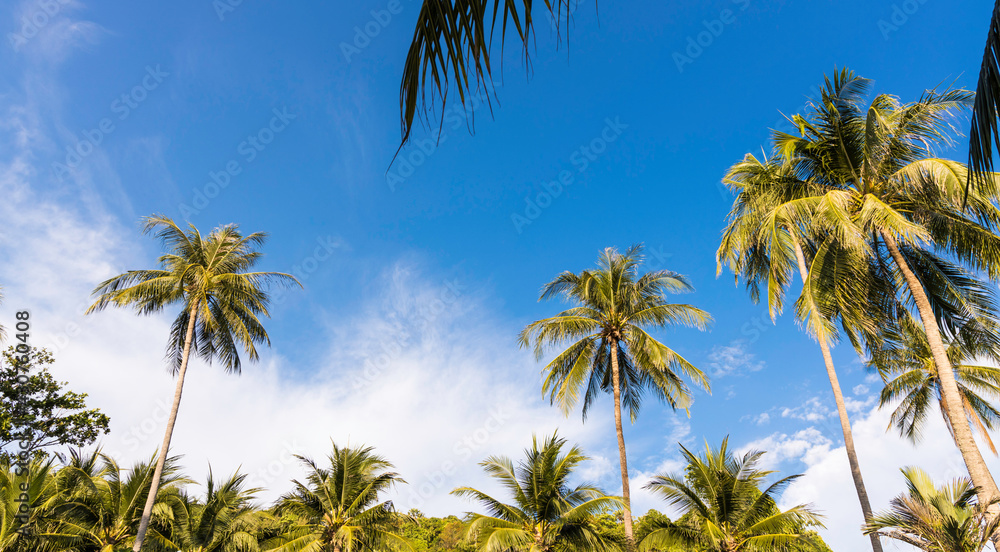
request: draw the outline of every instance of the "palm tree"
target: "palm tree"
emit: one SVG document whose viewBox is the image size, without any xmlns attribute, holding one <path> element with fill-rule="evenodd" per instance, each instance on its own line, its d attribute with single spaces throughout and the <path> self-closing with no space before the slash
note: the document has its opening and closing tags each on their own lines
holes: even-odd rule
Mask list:
<svg viewBox="0 0 1000 552">
<path fill-rule="evenodd" d="M 551 317 L 531 323 L 520 333 L 519 342 L 522 347 L 533 347 L 538 360 L 544 355 L 545 347 L 568 341 L 573 343 L 556 356 L 545 368 L 543 392 L 568 415 L 580 397 L 581 388 L 586 387 L 583 403 L 583 417 L 585 421 L 590 406 L 601 392 L 613 394 L 615 428 L 617 434 L 624 506 L 624 527 L 629 546 L 634 542 L 626 452 L 621 417 L 622 407 L 628 408 L 631 422 L 637 419 L 644 392 L 648 390 L 672 408 L 688 409 L 691 399 L 688 386 L 677 372 L 684 374 L 702 388 L 709 390 L 708 377 L 688 361 L 647 333 L 646 329 L 680 324 L 704 330 L 712 318 L 709 314 L 690 305 L 666 303 L 665 292 L 687 292 L 693 289 L 684 276 L 663 269 L 638 275 L 642 259 L 640 245 L 630 247 L 623 255 L 611 247 L 603 251 L 594 270 L 585 270 L 579 274 L 564 272 L 543 287 L 539 300 L 561 295 L 578 305 Z"/>
<path fill-rule="evenodd" d="M 54 510 L 54 531 L 66 537 L 71 548 L 92 552 L 112 552 L 134 544 L 143 518 L 142 505 L 146 502 L 154 472 L 154 460 L 135 463 L 130 470 L 123 470 L 114 459 L 96 450 L 88 455 L 73 449 L 68 465 L 59 470 L 56 476 L 58 491 L 63 497 Z M 165 523 L 167 515 L 179 499 L 179 486 L 191 482 L 180 474 L 177 456 L 164 461 L 161 482 L 153 501 L 157 518 L 149 534 L 158 549 L 171 544 L 165 532 L 170 526 Z"/>
<path fill-rule="evenodd" d="M 147 500 L 133 551 L 139 552 L 145 537 L 177 416 L 190 355 L 192 351 L 210 363 L 214 359 L 220 360 L 227 372 L 239 374 L 241 367 L 239 348 L 245 350 L 251 362 L 259 359 L 255 344 L 271 342 L 258 316 L 268 316 L 268 295 L 263 288 L 270 283 L 298 283 L 292 275 L 270 272 L 246 272 L 260 260 L 261 254 L 255 249 L 265 243 L 265 233 L 241 234 L 236 225 L 220 226 L 204 239 L 192 224 L 185 233 L 173 220 L 161 215 L 144 218 L 143 233 L 151 233 L 171 250 L 159 258 L 161 269 L 129 271 L 101 283 L 94 292 L 98 300 L 87 310 L 88 314 L 102 310 L 108 306 L 129 307 L 144 315 L 156 313 L 175 303 L 181 303 L 183 307 L 172 325 L 168 348 L 168 357 L 178 378 L 172 406 L 152 481 L 152 487 Z"/>
<path fill-rule="evenodd" d="M 51 549 L 47 542 L 41 540 L 40 535 L 51 533 L 47 538 L 54 538 L 58 535 L 51 532 L 48 527 L 49 517 L 57 495 L 51 460 L 35 458 L 24 464 L 12 464 L 5 460 L 0 462 L 0 550 L 34 550 L 43 551 Z"/>
<path fill-rule="evenodd" d="M 950 144 L 948 116 L 955 109 L 969 105 L 972 95 L 965 90 L 927 91 L 918 101 L 904 104 L 894 97 L 883 93 L 864 105 L 870 82 L 845 69 L 825 84 L 820 101 L 812 105 L 808 117 L 794 116 L 799 135 L 775 132 L 776 147 L 788 158 L 798 159 L 799 178 L 814 183 L 824 191 L 801 200 L 795 208 L 810 212 L 813 235 L 827 236 L 818 246 L 807 287 L 826 276 L 848 273 L 874 275 L 874 281 L 893 284 L 897 294 L 896 303 L 916 307 L 939 373 L 944 410 L 982 503 L 989 504 L 1000 493 L 974 441 L 942 336 L 971 321 L 981 328 L 995 328 L 989 320 L 996 305 L 995 293 L 965 268 L 981 271 L 993 279 L 1000 277 L 1000 236 L 996 235 L 1000 214 L 994 202 L 998 195 L 997 178 L 990 178 L 965 196 L 966 168 L 960 163 L 932 157 L 931 147 Z M 840 279 L 830 303 L 842 306 L 867 300 L 864 293 L 852 293 L 852 280 Z M 935 301 L 934 293 L 942 293 L 948 301 Z"/>
<path fill-rule="evenodd" d="M 890 510 L 879 514 L 866 526 L 865 531 L 870 533 L 879 532 L 888 537 L 907 543 L 927 552 L 979 552 L 985 549 L 994 533 L 1000 528 L 1000 518 L 988 514 L 986 506 L 976 502 L 976 492 L 968 478 L 960 478 L 940 488 L 936 487 L 926 472 L 914 467 L 908 467 L 901 470 L 906 480 L 908 492 L 893 499 L 890 505 Z"/>
<path fill-rule="evenodd" d="M 781 549 L 804 540 L 804 527 L 821 525 L 817 514 L 808 505 L 797 505 L 781 512 L 776 503 L 776 498 L 783 488 L 800 476 L 795 475 L 779 479 L 762 491 L 759 487 L 772 472 L 756 468 L 764 452 L 751 451 L 738 458 L 727 449 L 727 437 L 719 449 L 713 450 L 707 444 L 704 455 L 696 455 L 681 445 L 681 451 L 688 464 L 683 474 L 657 475 L 645 486 L 683 513 L 680 521 L 655 520 L 651 523 L 655 526 L 639 545 L 642 551 L 669 549 L 676 546 L 712 552 L 735 552 Z"/>
<path fill-rule="evenodd" d="M 463 106 L 467 107 L 474 91 L 485 94 L 488 100 L 493 81 L 491 58 L 493 38 L 499 21 L 500 55 L 502 59 L 508 25 L 515 31 L 526 62 L 529 56 L 529 44 L 534 34 L 535 25 L 532 10 L 533 0 L 491 0 L 424 0 L 419 12 L 412 41 L 405 60 L 400 90 L 400 101 L 402 136 L 401 148 L 409 139 L 414 119 L 436 111 L 436 103 L 445 108 L 452 86 Z M 568 26 L 574 7 L 579 0 L 543 0 L 544 8 L 553 23 L 558 37 L 562 37 L 563 21 Z"/>
<path fill-rule="evenodd" d="M 171 549 L 181 549 L 192 552 L 258 552 L 260 548 L 257 536 L 257 530 L 266 513 L 254 507 L 252 500 L 261 489 L 245 487 L 246 474 L 235 473 L 227 479 L 217 484 L 210 469 L 207 482 L 204 503 L 183 494 L 171 513 L 172 525 L 170 544 Z"/>
<path fill-rule="evenodd" d="M 321 467 L 308 458 L 298 457 L 309 469 L 306 482 L 293 481 L 294 490 L 280 498 L 277 510 L 278 515 L 289 514 L 297 517 L 297 522 L 287 533 L 274 541 L 274 552 L 361 552 L 367 550 L 392 550 L 413 551 L 407 540 L 394 532 L 399 515 L 395 512 L 391 501 L 380 501 L 381 495 L 397 484 L 405 482 L 397 473 L 390 471 L 393 467 L 390 462 L 374 453 L 372 447 L 339 447 L 334 442 L 328 468 Z"/>
<path fill-rule="evenodd" d="M 899 321 L 898 325 L 888 328 L 884 347 L 875 352 L 867 365 L 878 370 L 885 384 L 880 396 L 880 407 L 899 401 L 891 417 L 890 427 L 895 426 L 902 435 L 915 442 L 919 440 L 922 426 L 933 404 L 941 405 L 941 386 L 924 331 L 919 322 L 907 313 Z M 976 430 L 995 455 L 997 451 L 988 431 L 994 428 L 1000 419 L 1000 412 L 990 402 L 1000 396 L 1000 368 L 967 363 L 980 355 L 996 360 L 1000 353 L 996 344 L 971 342 L 961 333 L 947 342 L 947 355 L 954 369 L 955 377 L 968 423 Z M 950 430 L 950 419 L 944 418 Z"/>
<path fill-rule="evenodd" d="M 806 324 L 807 331 L 818 341 L 837 410 L 853 481 L 865 520 L 870 520 L 872 512 L 857 453 L 846 405 L 831 354 L 831 345 L 836 336 L 835 328 L 819 309 L 817 295 L 825 292 L 808 285 L 810 281 L 804 244 L 809 252 L 813 250 L 811 237 L 798 221 L 794 208 L 795 204 L 822 190 L 796 176 L 796 160 L 783 159 L 779 156 L 759 160 L 750 153 L 727 171 L 724 182 L 736 195 L 717 254 L 718 272 L 726 265 L 734 274 L 738 284 L 741 276 L 753 301 L 760 300 L 761 288 L 765 289 L 770 316 L 774 321 L 783 309 L 785 296 L 796 269 L 804 284 L 799 301 L 799 313 Z M 881 552 L 882 548 L 877 535 L 870 536 L 874 552 Z M 864 316 L 852 317 L 864 321 Z M 847 321 L 853 318 L 840 316 Z"/>
<path fill-rule="evenodd" d="M 563 453 L 566 441 L 555 434 L 540 441 L 533 436 L 531 448 L 525 451 L 525 458 L 516 467 L 510 458 L 499 456 L 490 457 L 480 464 L 512 497 L 513 504 L 504 503 L 481 491 L 468 487 L 460 487 L 451 492 L 455 495 L 474 498 L 489 514 L 471 513 L 467 532 L 468 538 L 476 542 L 479 552 L 590 552 L 607 552 L 619 549 L 614 542 L 602 535 L 596 523 L 598 514 L 610 508 L 616 509 L 622 505 L 621 498 L 606 496 L 595 487 L 586 484 L 570 487 L 569 480 L 575 468 L 588 459 L 576 445 Z"/>
</svg>

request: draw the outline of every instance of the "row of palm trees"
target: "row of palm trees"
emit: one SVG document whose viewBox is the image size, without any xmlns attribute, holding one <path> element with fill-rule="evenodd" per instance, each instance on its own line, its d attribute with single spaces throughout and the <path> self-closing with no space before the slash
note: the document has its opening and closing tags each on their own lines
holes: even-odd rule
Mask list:
<svg viewBox="0 0 1000 552">
<path fill-rule="evenodd" d="M 322 464 L 300 456 L 308 474 L 270 508 L 257 507 L 256 496 L 262 489 L 249 487 L 246 475 L 237 473 L 218 482 L 210 471 L 202 496 L 194 497 L 186 489 L 195 482 L 180 474 L 177 456 L 165 460 L 148 530 L 146 548 L 155 551 L 238 552 L 348 552 L 382 550 L 413 552 L 415 544 L 405 536 L 405 527 L 419 521 L 396 511 L 386 496 L 394 486 L 405 483 L 392 464 L 369 447 L 341 447 L 334 444 L 332 453 Z M 609 496 L 592 484 L 572 485 L 575 470 L 589 458 L 555 434 L 534 440 L 517 465 L 509 457 L 493 456 L 480 463 L 486 474 L 494 478 L 510 499 L 506 501 L 471 487 L 459 487 L 451 493 L 474 500 L 485 513 L 470 513 L 463 525 L 463 539 L 480 552 L 532 551 L 617 552 L 629 545 L 623 534 L 608 530 L 599 520 L 624 509 L 621 497 Z M 759 451 L 735 457 L 725 443 L 700 455 L 681 449 L 689 464 L 682 474 L 659 474 L 646 486 L 684 514 L 675 522 L 660 514 L 647 517 L 639 547 L 643 551 L 693 549 L 709 551 L 776 550 L 828 550 L 809 528 L 819 524 L 819 518 L 808 505 L 779 510 L 775 501 L 777 492 L 795 477 L 782 479 L 761 490 L 764 479 L 773 472 L 758 470 Z M 31 502 L 27 518 L 0 516 L 0 550 L 16 552 L 112 552 L 125 549 L 136 541 L 156 465 L 155 458 L 123 470 L 114 459 L 96 450 L 88 454 L 73 451 L 64 467 L 38 461 L 22 473 L 7 465 L 0 466 L 0 497 L 5 505 L 14 504 L 25 487 Z"/>
</svg>

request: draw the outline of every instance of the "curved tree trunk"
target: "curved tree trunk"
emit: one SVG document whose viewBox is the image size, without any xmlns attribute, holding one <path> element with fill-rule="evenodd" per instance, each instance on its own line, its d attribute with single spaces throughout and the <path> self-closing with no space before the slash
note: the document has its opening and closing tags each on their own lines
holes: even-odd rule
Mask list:
<svg viewBox="0 0 1000 552">
<path fill-rule="evenodd" d="M 635 549 L 630 499 L 630 487 L 627 467 L 626 452 L 621 416 L 621 403 L 618 358 L 618 344 L 616 340 L 611 341 L 611 361 L 613 385 L 613 393 L 615 416 L 615 425 L 619 450 L 621 475 L 623 487 L 624 516 L 624 527 L 627 550 L 631 552 Z"/>
<path fill-rule="evenodd" d="M 965 413 L 962 399 L 955 379 L 953 367 L 947 357 L 946 348 L 941 337 L 936 318 L 923 286 L 910 268 L 902 255 L 894 238 L 886 233 L 881 234 L 893 259 L 902 273 L 917 307 L 937 370 L 941 389 L 942 410 L 948 418 L 954 440 L 961 453 L 973 483 L 977 488 L 978 497 L 981 504 L 988 504 L 995 498 L 1000 498 L 1000 492 L 983 458 L 975 441 Z M 994 506 L 989 509 L 996 515 L 998 507 Z"/>
<path fill-rule="evenodd" d="M 182 394 L 183 388 L 197 316 L 197 299 L 191 306 L 180 368 L 176 385 L 174 398 L 163 441 L 160 448 L 152 480 L 133 548 L 133 552 L 139 552 L 143 544 L 150 520 L 153 507 L 155 502 L 177 415 Z"/>
<path fill-rule="evenodd" d="M 854 444 L 852 432 L 842 392 L 834 366 L 829 346 L 826 340 L 817 335 L 828 376 L 833 392 L 848 458 L 852 477 L 861 506 L 865 523 L 871 522 L 872 512 Z M 797 238 L 792 234 L 796 256 L 801 277 L 805 286 L 808 278 L 808 273 L 803 252 Z M 877 532 L 870 535 L 873 552 L 883 552 Z M 810 307 L 818 317 L 817 308 L 811 296 L 808 298 Z"/>
</svg>

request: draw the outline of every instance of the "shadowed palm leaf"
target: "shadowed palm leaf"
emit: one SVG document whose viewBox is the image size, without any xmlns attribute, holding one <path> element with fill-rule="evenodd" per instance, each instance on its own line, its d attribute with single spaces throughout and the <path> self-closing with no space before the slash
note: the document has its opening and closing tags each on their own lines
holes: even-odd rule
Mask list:
<svg viewBox="0 0 1000 552">
<path fill-rule="evenodd" d="M 997 0 L 992 11 L 977 87 L 971 122 L 969 146 L 969 166 L 972 171 L 968 180 L 969 184 L 978 184 L 993 171 L 993 143 L 1000 145 L 1000 134 L 998 134 L 998 112 L 1000 112 L 1000 0 Z"/>
<path fill-rule="evenodd" d="M 525 451 L 525 459 L 516 465 L 508 457 L 491 457 L 480 464 L 486 473 L 498 481 L 511 496 L 513 504 L 502 502 L 476 489 L 465 487 L 454 489 L 451 494 L 471 498 L 480 504 L 489 514 L 471 513 L 467 533 L 468 539 L 475 542 L 480 552 L 550 552 L 556 550 L 570 552 L 610 552 L 618 549 L 615 543 L 602 535 L 595 522 L 598 514 L 610 508 L 617 509 L 622 505 L 620 498 L 606 496 L 594 487 L 585 484 L 570 488 L 568 481 L 576 467 L 587 459 L 577 446 L 562 452 L 566 441 L 554 435 L 540 441 L 533 436 L 532 448 Z"/>
</svg>

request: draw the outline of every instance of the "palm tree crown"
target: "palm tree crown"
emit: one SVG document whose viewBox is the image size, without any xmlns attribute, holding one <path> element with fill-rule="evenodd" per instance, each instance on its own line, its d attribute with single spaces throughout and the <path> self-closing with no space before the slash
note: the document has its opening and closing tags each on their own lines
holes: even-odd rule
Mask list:
<svg viewBox="0 0 1000 552">
<path fill-rule="evenodd" d="M 497 456 L 488 458 L 481 465 L 486 473 L 497 480 L 512 497 L 513 504 L 505 503 L 481 491 L 468 487 L 456 488 L 451 494 L 474 498 L 489 514 L 471 514 L 468 530 L 469 539 L 476 542 L 481 552 L 496 552 L 603 551 L 617 549 L 616 545 L 599 532 L 595 523 L 597 515 L 608 508 L 618 509 L 622 504 L 619 498 L 606 496 L 596 488 L 586 484 L 570 487 L 569 480 L 574 469 L 588 458 L 575 446 L 564 452 L 565 440 L 554 435 L 541 440 L 533 436 L 532 448 L 525 450 L 525 458 L 515 466 L 510 458 Z"/>
</svg>

